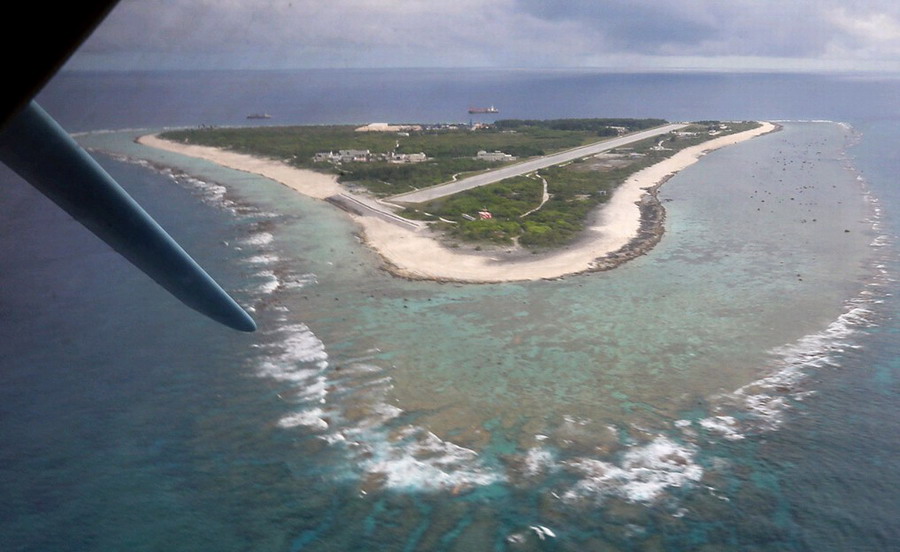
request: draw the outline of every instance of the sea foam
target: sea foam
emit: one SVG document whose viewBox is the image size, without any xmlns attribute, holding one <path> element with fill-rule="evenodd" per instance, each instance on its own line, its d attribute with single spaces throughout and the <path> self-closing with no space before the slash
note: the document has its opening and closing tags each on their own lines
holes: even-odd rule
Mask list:
<svg viewBox="0 0 900 552">
<path fill-rule="evenodd" d="M 660 435 L 647 444 L 634 446 L 622 455 L 617 463 L 588 458 L 575 459 L 565 462 L 568 468 L 582 478 L 562 495 L 562 499 L 569 502 L 589 498 L 601 501 L 606 498 L 615 496 L 631 502 L 649 503 L 658 500 L 668 489 L 687 486 L 702 479 L 704 469 L 694 460 L 698 449 L 692 444 L 679 444 L 665 436 Z"/>
</svg>

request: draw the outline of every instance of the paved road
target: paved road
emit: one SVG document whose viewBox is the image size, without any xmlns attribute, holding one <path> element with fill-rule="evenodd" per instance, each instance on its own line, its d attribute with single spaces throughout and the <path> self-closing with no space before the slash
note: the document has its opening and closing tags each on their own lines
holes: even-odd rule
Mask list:
<svg viewBox="0 0 900 552">
<path fill-rule="evenodd" d="M 399 216 L 392 212 L 390 208 L 377 202 L 377 200 L 365 197 L 353 195 L 348 193 L 343 193 L 327 198 L 327 200 L 343 208 L 349 208 L 351 211 L 363 216 L 375 216 L 392 223 L 411 230 L 417 231 L 427 227 L 427 223 L 408 219 Z"/>
<path fill-rule="evenodd" d="M 420 203 L 455 194 L 462 191 L 494 183 L 512 177 L 530 173 L 537 170 L 567 162 L 576 159 L 596 154 L 680 129 L 688 125 L 676 123 L 580 147 L 501 168 L 460 180 L 394 196 L 388 199 L 392 202 L 411 203 Z"/>
</svg>

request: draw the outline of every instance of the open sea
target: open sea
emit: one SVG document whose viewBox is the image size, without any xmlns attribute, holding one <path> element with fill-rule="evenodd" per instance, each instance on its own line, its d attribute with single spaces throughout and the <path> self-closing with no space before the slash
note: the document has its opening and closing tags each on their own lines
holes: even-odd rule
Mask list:
<svg viewBox="0 0 900 552">
<path fill-rule="evenodd" d="M 315 70 L 284 72 L 63 73 L 40 94 L 39 101 L 258 320 L 259 332 L 247 335 L 229 330 L 184 307 L 7 169 L 0 173 L 0 551 L 703 551 L 900 551 L 900 320 L 898 236 L 900 232 L 900 75 L 655 73 L 482 70 Z M 659 194 L 668 212 L 665 237 L 650 253 L 611 271 L 529 283 L 469 285 L 402 280 L 386 273 L 343 212 L 256 176 L 135 145 L 134 136 L 171 126 L 469 121 L 468 106 L 496 105 L 502 118 L 623 117 L 780 121 L 784 130 L 711 153 L 667 182 Z M 247 113 L 270 112 L 270 121 L 247 121 Z"/>
</svg>

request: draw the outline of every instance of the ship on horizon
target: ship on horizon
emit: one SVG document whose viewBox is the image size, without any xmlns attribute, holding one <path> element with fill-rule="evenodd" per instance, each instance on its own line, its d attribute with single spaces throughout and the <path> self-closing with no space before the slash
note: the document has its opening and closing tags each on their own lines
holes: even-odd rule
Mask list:
<svg viewBox="0 0 900 552">
<path fill-rule="evenodd" d="M 486 108 L 482 107 L 471 107 L 468 109 L 468 113 L 473 114 L 494 114 L 499 113 L 499 109 L 492 105 Z"/>
<path fill-rule="evenodd" d="M 270 119 L 272 118 L 270 114 L 266 113 L 254 113 L 247 115 L 246 119 Z"/>
</svg>

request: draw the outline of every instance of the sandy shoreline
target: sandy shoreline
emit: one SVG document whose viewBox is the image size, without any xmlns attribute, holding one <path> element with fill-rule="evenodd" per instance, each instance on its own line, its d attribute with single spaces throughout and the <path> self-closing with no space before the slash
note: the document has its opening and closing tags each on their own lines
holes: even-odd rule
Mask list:
<svg viewBox="0 0 900 552">
<path fill-rule="evenodd" d="M 441 244 L 436 234 L 426 231 L 413 231 L 372 216 L 351 216 L 362 226 L 365 242 L 382 256 L 389 271 L 404 278 L 477 283 L 488 283 L 550 279 L 589 271 L 606 270 L 647 252 L 659 241 L 663 232 L 664 210 L 655 197 L 656 190 L 674 174 L 698 161 L 705 153 L 776 130 L 776 125 L 765 122 L 759 128 L 719 138 L 679 151 L 670 158 L 631 175 L 614 193 L 576 244 L 554 252 L 534 256 L 505 259 L 502 250 L 492 254 L 474 254 L 450 249 Z M 264 159 L 209 147 L 179 144 L 148 135 L 137 140 L 144 145 L 210 161 L 231 168 L 260 175 L 276 181 L 310 197 L 322 199 L 345 192 L 336 177 L 292 167 L 276 160 Z"/>
</svg>

